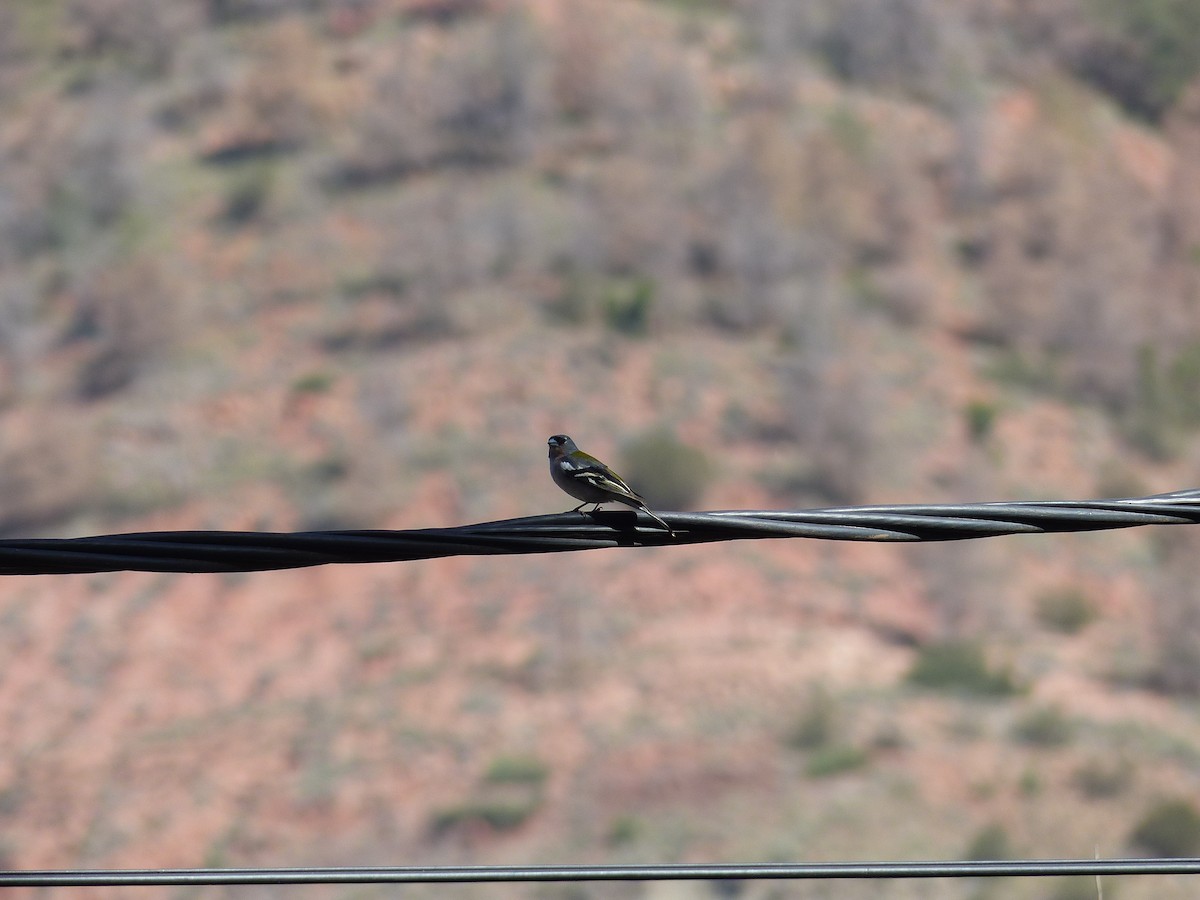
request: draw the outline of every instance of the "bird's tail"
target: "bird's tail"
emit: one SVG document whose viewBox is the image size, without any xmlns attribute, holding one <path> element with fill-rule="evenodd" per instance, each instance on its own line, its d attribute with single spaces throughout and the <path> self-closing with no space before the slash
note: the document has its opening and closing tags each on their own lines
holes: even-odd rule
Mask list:
<svg viewBox="0 0 1200 900">
<path fill-rule="evenodd" d="M 668 523 L 667 523 L 647 507 L 643 504 L 639 508 L 663 527 L 671 536 L 675 536 L 675 533 Z"/>
</svg>

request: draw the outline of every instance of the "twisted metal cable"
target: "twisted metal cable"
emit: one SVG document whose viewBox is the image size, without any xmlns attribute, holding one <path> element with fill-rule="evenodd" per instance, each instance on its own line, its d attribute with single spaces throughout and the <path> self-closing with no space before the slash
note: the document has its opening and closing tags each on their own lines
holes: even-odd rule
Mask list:
<svg viewBox="0 0 1200 900">
<path fill-rule="evenodd" d="M 536 516 L 454 527 L 395 531 L 371 530 L 282 533 L 206 531 L 154 532 L 74 538 L 0 540 L 0 575 L 84 573 L 120 571 L 177 572 L 241 572 L 275 570 L 339 563 L 380 563 L 451 556 L 544 553 L 618 547 L 655 547 L 731 540 L 799 537 L 848 541 L 902 542 L 959 540 L 1010 534 L 1038 534 L 1105 530 L 1156 524 L 1200 523 L 1200 488 L 1144 497 L 1103 500 L 1031 501 L 846 507 L 791 511 L 659 512 L 674 532 L 668 532 L 643 513 L 626 509 Z"/>
<path fill-rule="evenodd" d="M 0 871 L 0 888 L 7 887 L 339 884 L 396 883 L 472 883 L 802 879 L 807 880 L 960 877 L 1013 877 L 1155 875 L 1200 875 L 1200 858 L 1152 858 L 1148 859 L 1092 859 L 980 861 L 935 861 L 751 864 L 583 866 L 502 866 L 168 869 Z"/>
</svg>

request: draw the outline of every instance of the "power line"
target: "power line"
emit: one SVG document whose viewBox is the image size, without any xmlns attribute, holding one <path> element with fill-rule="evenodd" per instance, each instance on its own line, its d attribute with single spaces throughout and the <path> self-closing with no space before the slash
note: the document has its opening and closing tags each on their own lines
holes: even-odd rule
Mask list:
<svg viewBox="0 0 1200 900">
<path fill-rule="evenodd" d="M 830 863 L 592 866 L 347 867 L 2 871 L 0 875 L 0 887 L 240 885 L 269 884 L 273 885 L 395 883 L 419 884 L 438 883 L 582 882 L 594 881 L 906 879 L 919 878 L 1190 875 L 1200 874 L 1200 858 L 1152 858 L 1148 859 L 1087 859 L 984 861 L 873 861 Z"/>
<path fill-rule="evenodd" d="M 1156 524 L 1192 524 L 1200 522 L 1200 488 L 1145 497 L 1104 500 L 1033 501 L 845 507 L 795 511 L 777 510 L 659 513 L 676 533 L 669 534 L 642 512 L 619 510 L 526 517 L 457 527 L 395 531 L 372 530 L 283 533 L 212 531 L 151 532 L 77 538 L 0 540 L 0 574 L 42 574 L 123 571 L 181 572 L 242 572 L 286 569 L 328 564 L 393 562 L 451 556 L 543 553 L 619 547 L 669 546 L 730 540 L 796 538 L 877 542 L 949 541 L 1013 534 L 1039 534 L 1105 530 Z"/>
<path fill-rule="evenodd" d="M 1200 489 L 1144 497 L 1094 501 L 1040 501 L 852 507 L 793 511 L 740 511 L 660 514 L 676 533 L 672 537 L 634 510 L 532 517 L 451 528 L 401 531 L 346 531 L 281 534 L 250 532 L 159 532 L 66 539 L 13 539 L 0 541 L 0 574 L 74 573 L 129 570 L 169 572 L 226 572 L 282 569 L 326 564 L 401 561 L 445 556 L 555 552 L 610 547 L 660 546 L 727 540 L 802 537 L 836 540 L 896 542 L 960 540 L 988 536 L 1106 530 L 1153 524 L 1192 524 L 1200 522 Z M 464 883 L 767 879 L 863 879 L 1037 876 L 1200 875 L 1200 858 L 1157 859 L 803 863 L 781 864 L 494 867 L 403 867 L 55 870 L 0 871 L 0 887 L 400 883 Z"/>
</svg>

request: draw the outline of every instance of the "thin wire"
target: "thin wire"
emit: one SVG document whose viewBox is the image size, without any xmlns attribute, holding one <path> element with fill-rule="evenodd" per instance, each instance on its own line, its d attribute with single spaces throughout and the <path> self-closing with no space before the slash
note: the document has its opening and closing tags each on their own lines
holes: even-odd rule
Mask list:
<svg viewBox="0 0 1200 900">
<path fill-rule="evenodd" d="M 919 878 L 1189 875 L 1200 874 L 1200 858 L 1154 858 L 1146 859 L 1073 859 L 1057 860 L 857 862 L 828 863 L 513 867 L 506 866 L 440 867 L 249 868 L 0 871 L 0 887 L 234 885 L 283 884 L 446 883 L 577 882 L 603 881 L 905 879 Z"/>
<path fill-rule="evenodd" d="M 670 534 L 644 513 L 628 510 L 536 516 L 448 528 L 395 531 L 326 531 L 285 533 L 200 531 L 138 533 L 62 539 L 0 539 L 0 575 L 84 573 L 118 571 L 182 572 L 240 572 L 274 570 L 330 564 L 394 562 L 450 556 L 546 553 L 617 547 L 653 547 L 743 539 L 794 538 L 881 542 L 949 541 L 1013 534 L 1037 534 L 1092 531 L 1158 524 L 1192 524 L 1200 522 L 1200 488 L 1145 497 L 1104 500 L 1033 501 L 849 507 L 791 511 L 781 510 L 657 513 L 674 531 Z"/>
</svg>

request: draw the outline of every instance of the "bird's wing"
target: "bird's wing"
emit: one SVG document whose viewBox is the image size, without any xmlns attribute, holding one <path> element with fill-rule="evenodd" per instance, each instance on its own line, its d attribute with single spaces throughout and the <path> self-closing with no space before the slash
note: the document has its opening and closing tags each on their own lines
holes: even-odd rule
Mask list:
<svg viewBox="0 0 1200 900">
<path fill-rule="evenodd" d="M 596 487 L 625 497 L 639 505 L 644 505 L 644 499 L 618 475 L 602 462 L 588 454 L 579 451 L 570 457 L 572 464 L 573 476 Z"/>
</svg>

